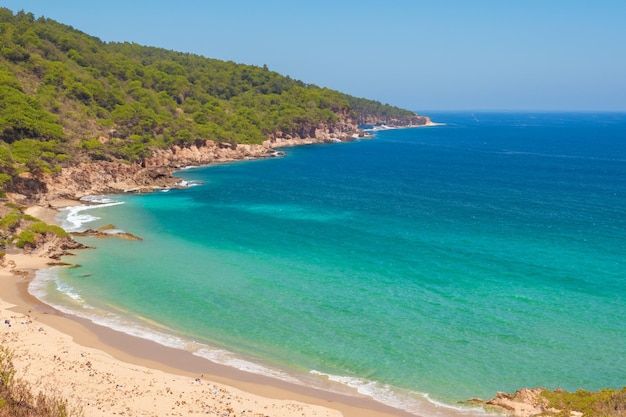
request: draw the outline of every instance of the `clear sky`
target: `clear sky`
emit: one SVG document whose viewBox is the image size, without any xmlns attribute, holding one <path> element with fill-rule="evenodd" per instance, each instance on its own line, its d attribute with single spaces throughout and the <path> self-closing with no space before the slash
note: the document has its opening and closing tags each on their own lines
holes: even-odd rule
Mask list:
<svg viewBox="0 0 626 417">
<path fill-rule="evenodd" d="M 179 0 L 175 1 L 113 0 L 93 2 L 86 0 L 0 0 L 0 5 L 16 11 L 22 10 L 54 19 L 106 41 L 128 41 L 258 66 L 266 64 L 273 70 L 306 82 L 418 111 L 437 110 L 626 110 L 626 0 L 314 0 Z"/>
</svg>

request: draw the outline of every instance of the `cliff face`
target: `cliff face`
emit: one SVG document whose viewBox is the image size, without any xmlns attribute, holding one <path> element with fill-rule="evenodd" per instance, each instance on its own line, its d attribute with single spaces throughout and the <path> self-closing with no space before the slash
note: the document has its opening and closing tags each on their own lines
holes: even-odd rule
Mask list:
<svg viewBox="0 0 626 417">
<path fill-rule="evenodd" d="M 219 143 L 209 140 L 200 141 L 184 146 L 175 145 L 167 149 L 158 149 L 153 151 L 152 156 L 139 163 L 134 164 L 102 161 L 85 163 L 65 168 L 58 175 L 47 175 L 39 179 L 31 178 L 23 180 L 31 186 L 25 186 L 11 196 L 13 200 L 29 201 L 43 203 L 60 198 L 76 199 L 87 195 L 126 192 L 148 192 L 155 189 L 176 187 L 179 180 L 172 176 L 172 171 L 187 166 L 196 166 L 214 163 L 271 157 L 276 155 L 275 148 L 289 146 L 347 140 L 357 133 L 356 125 L 345 122 L 332 125 L 312 126 L 300 134 L 293 135 L 277 132 L 261 145 L 254 145 L 230 143 Z"/>
<path fill-rule="evenodd" d="M 429 125 L 431 122 L 430 118 L 426 116 L 417 115 L 400 119 L 388 117 L 372 116 L 364 115 L 359 117 L 359 125 L 374 125 L 379 123 L 383 123 L 390 126 L 399 127 L 403 127 L 420 126 Z"/>
<path fill-rule="evenodd" d="M 268 147 L 263 145 L 253 145 L 230 143 L 218 143 L 208 140 L 195 143 L 188 146 L 173 146 L 167 149 L 160 149 L 153 151 L 152 156 L 143 162 L 143 166 L 147 168 L 161 167 L 172 168 L 178 168 L 188 166 L 193 166 L 204 165 L 216 162 L 225 162 L 239 160 L 262 158 L 270 156 L 272 150 Z"/>
<path fill-rule="evenodd" d="M 269 135 L 269 142 L 272 143 L 283 141 L 296 141 L 307 142 L 312 141 L 316 143 L 324 142 L 328 142 L 347 139 L 358 132 L 358 127 L 357 122 L 346 116 L 342 115 L 341 119 L 334 123 L 328 124 L 324 123 L 318 124 L 304 124 L 294 132 L 288 132 L 278 131 L 273 134 Z"/>
<path fill-rule="evenodd" d="M 117 162 L 102 162 L 82 163 L 76 166 L 63 168 L 59 175 L 45 176 L 42 180 L 46 186 L 46 193 L 30 196 L 31 200 L 41 203 L 60 198 L 76 199 L 88 195 L 132 191 L 142 189 L 147 190 L 162 187 L 173 187 L 176 181 L 172 176 L 169 169 L 161 168 L 144 168 L 138 164 L 129 164 Z"/>
<path fill-rule="evenodd" d="M 155 189 L 176 187 L 179 180 L 172 176 L 172 171 L 181 167 L 205 165 L 213 163 L 270 157 L 276 155 L 275 148 L 298 145 L 353 140 L 359 133 L 356 122 L 345 116 L 342 120 L 331 124 L 306 125 L 296 133 L 275 132 L 261 145 L 256 145 L 216 142 L 209 140 L 198 140 L 185 146 L 176 145 L 166 149 L 153 150 L 152 155 L 139 163 L 130 163 L 101 161 L 84 163 L 63 168 L 60 174 L 44 176 L 40 178 L 26 177 L 21 179 L 21 186 L 13 191 L 12 200 L 16 201 L 44 203 L 59 198 L 76 199 L 87 195 L 126 192 L 149 192 Z M 380 118 L 367 118 L 370 123 L 386 123 L 393 126 L 403 127 L 428 124 L 430 120 L 422 115 L 406 120 L 384 120 Z"/>
</svg>

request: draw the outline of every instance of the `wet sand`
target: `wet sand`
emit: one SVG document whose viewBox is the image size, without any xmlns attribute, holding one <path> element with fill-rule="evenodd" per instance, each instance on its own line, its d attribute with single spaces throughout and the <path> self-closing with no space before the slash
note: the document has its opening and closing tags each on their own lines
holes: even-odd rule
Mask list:
<svg viewBox="0 0 626 417">
<path fill-rule="evenodd" d="M 35 389 L 57 394 L 68 400 L 71 407 L 82 410 L 85 416 L 122 415 L 128 416 L 151 415 L 305 416 L 342 416 L 384 417 L 413 415 L 384 405 L 355 393 L 340 394 L 298 385 L 220 365 L 181 350 L 166 347 L 153 342 L 118 332 L 72 316 L 67 316 L 40 302 L 28 293 L 27 286 L 35 271 L 47 267 L 48 259 L 18 254 L 7 254 L 4 268 L 0 269 L 0 344 L 12 350 L 19 378 L 25 380 Z"/>
</svg>

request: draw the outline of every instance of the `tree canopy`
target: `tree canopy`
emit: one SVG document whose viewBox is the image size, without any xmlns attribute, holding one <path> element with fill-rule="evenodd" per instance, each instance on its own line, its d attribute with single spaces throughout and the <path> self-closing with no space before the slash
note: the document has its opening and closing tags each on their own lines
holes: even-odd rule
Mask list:
<svg viewBox="0 0 626 417">
<path fill-rule="evenodd" d="M 21 11 L 14 14 L 10 9 L 0 8 L 0 152 L 0 174 L 11 175 L 24 171 L 50 172 L 71 161 L 90 159 L 117 159 L 136 161 L 150 154 L 151 149 L 203 139 L 241 143 L 260 143 L 276 132 L 297 135 L 308 127 L 348 120 L 357 121 L 365 118 L 398 119 L 414 117 L 413 112 L 298 81 L 261 67 L 239 64 L 132 43 L 108 43 L 56 21 Z"/>
</svg>

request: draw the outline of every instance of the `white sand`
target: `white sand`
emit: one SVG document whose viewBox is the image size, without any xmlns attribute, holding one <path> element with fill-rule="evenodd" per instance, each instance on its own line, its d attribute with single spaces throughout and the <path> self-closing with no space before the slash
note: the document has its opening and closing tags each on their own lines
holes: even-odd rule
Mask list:
<svg viewBox="0 0 626 417">
<path fill-rule="evenodd" d="M 366 417 L 401 416 L 407 414 L 384 406 L 365 398 L 347 397 L 299 387 L 292 390 L 288 387 L 255 381 L 255 376 L 250 375 L 250 379 L 220 375 L 196 375 L 186 371 L 178 371 L 156 361 L 142 361 L 141 357 L 127 355 L 104 342 L 89 328 L 70 318 L 64 317 L 48 307 L 43 306 L 26 293 L 26 285 L 34 270 L 46 267 L 47 259 L 26 255 L 8 254 L 0 271 L 0 344 L 13 352 L 18 377 L 26 381 L 37 391 L 41 390 L 64 397 L 72 408 L 82 410 L 85 417 L 98 416 L 178 416 L 209 415 L 232 416 L 361 416 Z"/>
</svg>

